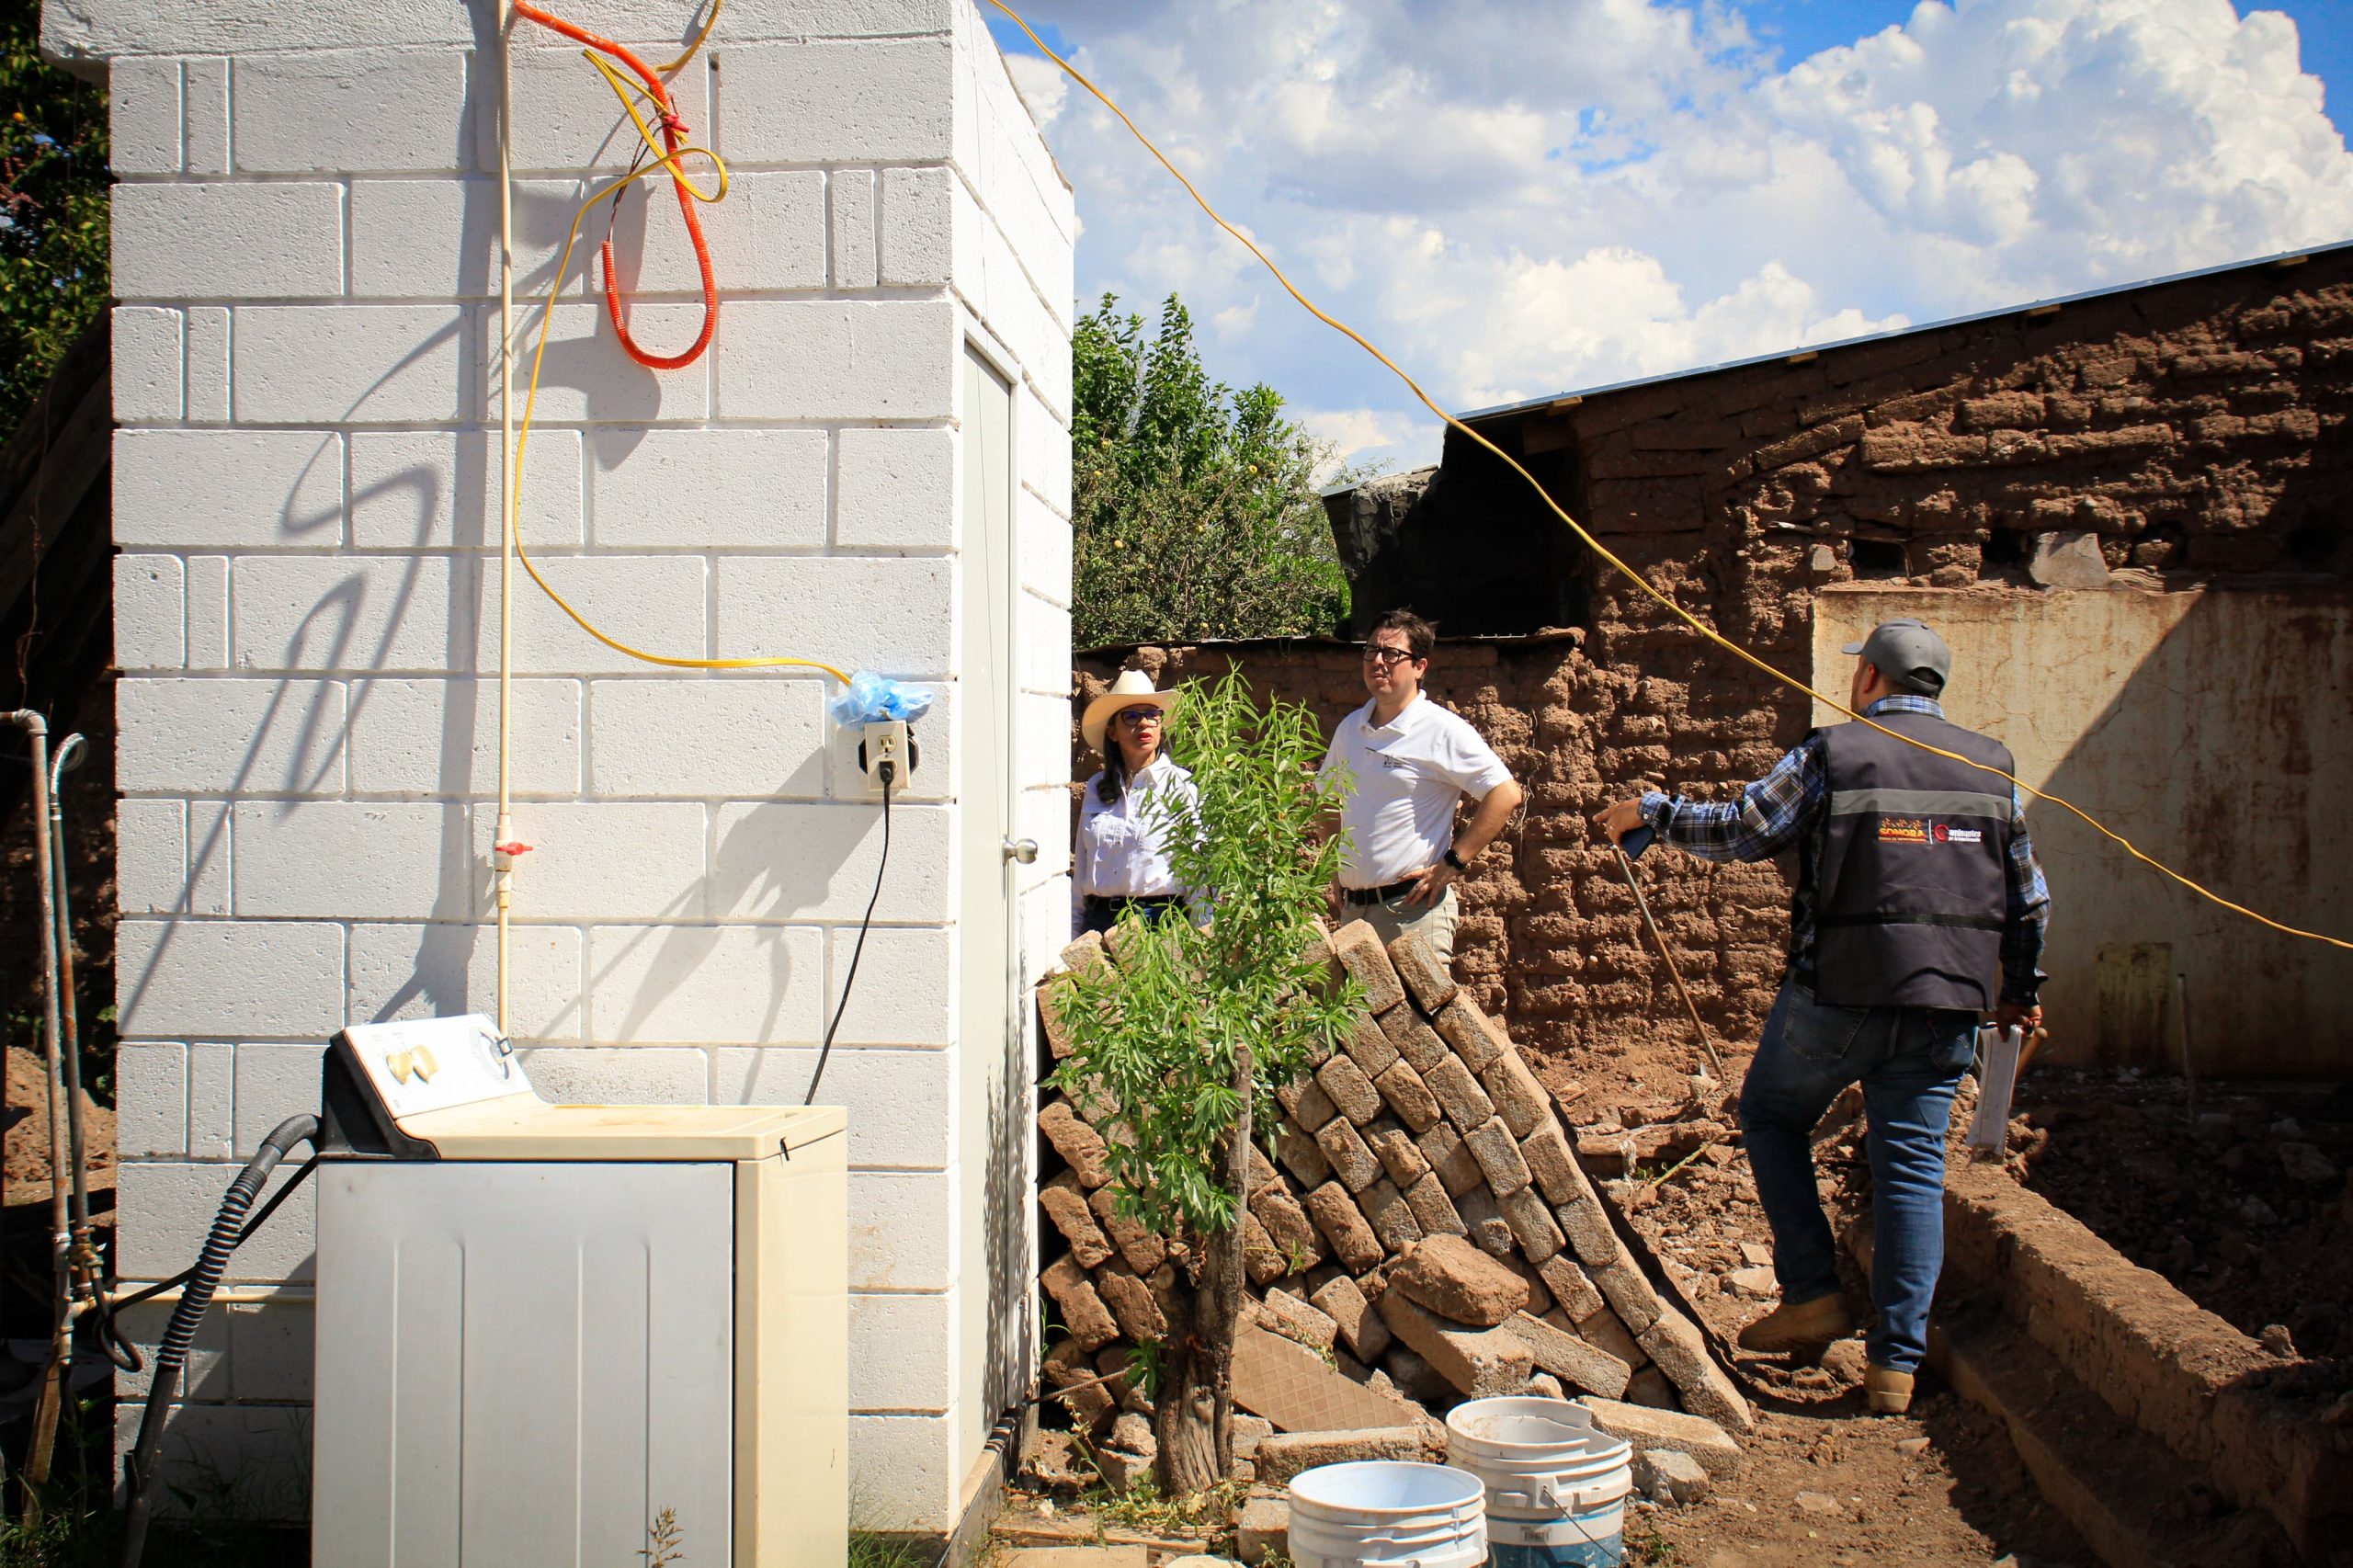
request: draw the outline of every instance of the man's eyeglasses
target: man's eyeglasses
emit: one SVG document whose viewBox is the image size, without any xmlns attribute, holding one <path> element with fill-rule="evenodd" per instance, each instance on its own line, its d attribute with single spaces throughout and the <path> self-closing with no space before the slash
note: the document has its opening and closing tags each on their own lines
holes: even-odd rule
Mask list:
<svg viewBox="0 0 2353 1568">
<path fill-rule="evenodd" d="M 1140 728 L 1147 724 L 1160 724 L 1163 713 L 1157 708 L 1135 708 L 1120 711 L 1115 716 L 1119 722 L 1131 728 Z"/>
<path fill-rule="evenodd" d="M 1408 650 L 1379 646 L 1367 646 L 1361 654 L 1364 665 L 1388 668 L 1413 660 L 1415 656 Z"/>
</svg>

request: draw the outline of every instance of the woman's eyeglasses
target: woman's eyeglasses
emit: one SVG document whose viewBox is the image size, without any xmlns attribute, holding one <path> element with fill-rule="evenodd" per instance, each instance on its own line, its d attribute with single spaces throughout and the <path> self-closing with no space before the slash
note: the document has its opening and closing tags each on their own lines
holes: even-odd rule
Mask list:
<svg viewBox="0 0 2353 1568">
<path fill-rule="evenodd" d="M 1121 711 L 1115 716 L 1119 722 L 1131 728 L 1140 728 L 1147 724 L 1159 724 L 1162 719 L 1161 711 L 1155 708 L 1136 708 Z"/>
<path fill-rule="evenodd" d="M 1387 668 L 1414 659 L 1415 655 L 1408 650 L 1377 646 L 1368 646 L 1363 650 L 1362 658 L 1364 665 Z"/>
</svg>

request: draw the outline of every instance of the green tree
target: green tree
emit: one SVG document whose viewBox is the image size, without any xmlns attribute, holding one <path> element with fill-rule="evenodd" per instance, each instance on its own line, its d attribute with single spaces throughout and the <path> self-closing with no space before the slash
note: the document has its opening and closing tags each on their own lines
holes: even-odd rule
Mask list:
<svg viewBox="0 0 2353 1568">
<path fill-rule="evenodd" d="M 1120 313 L 1117 297 L 1106 293 L 1095 312 L 1078 321 L 1074 338 L 1074 639 L 1079 645 L 1330 632 L 1347 614 L 1347 589 L 1313 479 L 1324 454 L 1299 426 L 1282 417 L 1282 397 L 1262 382 L 1237 392 L 1210 380 L 1195 347 L 1189 314 L 1173 293 L 1163 304 L 1156 333 L 1148 339 L 1142 316 Z"/>
<path fill-rule="evenodd" d="M 1310 956 L 1340 850 L 1337 839 L 1318 842 L 1316 822 L 1326 802 L 1313 774 L 1324 746 L 1308 708 L 1273 700 L 1260 710 L 1237 675 L 1210 686 L 1188 682 L 1168 717 L 1169 753 L 1194 775 L 1197 806 L 1154 795 L 1178 884 L 1206 890 L 1212 918 L 1200 926 L 1177 918 L 1149 926 L 1129 914 L 1114 935 L 1120 960 L 1063 978 L 1053 999 L 1072 1048 L 1051 1081 L 1074 1097 L 1097 1108 L 1119 1210 L 1155 1232 L 1187 1242 L 1165 1343 L 1153 1347 L 1158 1479 L 1165 1496 L 1192 1495 L 1232 1473 L 1231 1368 L 1245 1280 L 1240 1218 L 1253 1134 L 1272 1144 L 1272 1093 L 1337 1046 L 1361 988 L 1331 983 L 1329 965 Z"/>
<path fill-rule="evenodd" d="M 103 90 L 49 66 L 38 53 L 38 6 L 19 0 L 0 15 L 0 437 L 16 426 L 68 347 L 107 303 L 109 290 L 107 106 Z"/>
</svg>

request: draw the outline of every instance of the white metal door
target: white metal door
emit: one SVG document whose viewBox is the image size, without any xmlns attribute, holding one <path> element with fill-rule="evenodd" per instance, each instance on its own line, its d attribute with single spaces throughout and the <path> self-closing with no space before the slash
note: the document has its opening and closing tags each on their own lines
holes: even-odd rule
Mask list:
<svg viewBox="0 0 2353 1568">
<path fill-rule="evenodd" d="M 574 1568 L 645 1563 L 656 1519 L 668 1509 L 687 1562 L 722 1566 L 732 1560 L 733 1167 L 726 1164 L 631 1164 L 336 1162 L 319 1169 L 313 1562 L 315 1568 Z"/>
</svg>

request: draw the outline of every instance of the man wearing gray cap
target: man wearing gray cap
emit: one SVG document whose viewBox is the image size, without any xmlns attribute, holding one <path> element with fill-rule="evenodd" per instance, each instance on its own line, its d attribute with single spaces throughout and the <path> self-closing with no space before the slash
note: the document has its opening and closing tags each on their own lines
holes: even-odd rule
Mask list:
<svg viewBox="0 0 2353 1568">
<path fill-rule="evenodd" d="M 2011 756 L 2001 744 L 1946 722 L 1938 700 L 1950 669 L 1949 648 L 1920 620 L 1887 621 L 1843 652 L 1858 655 L 1847 707 L 1869 720 L 1818 728 L 1734 801 L 1704 804 L 1654 791 L 1608 806 L 1595 818 L 1615 843 L 1640 827 L 1703 859 L 1750 861 L 1798 850 L 1787 970 L 1742 1089 L 1739 1111 L 1759 1198 L 1773 1232 L 1780 1304 L 1740 1334 L 1744 1348 L 1781 1352 L 1844 1338 L 1855 1326 L 1836 1284 L 1835 1244 L 1818 1199 L 1808 1136 L 1838 1092 L 1859 1080 L 1866 1098 L 1876 1239 L 1867 1393 L 1874 1413 L 1907 1410 L 1941 1259 L 1944 1153 L 1950 1103 L 1972 1056 L 1979 1017 L 2034 1028 L 2049 896 L 2027 832 Z"/>
</svg>

